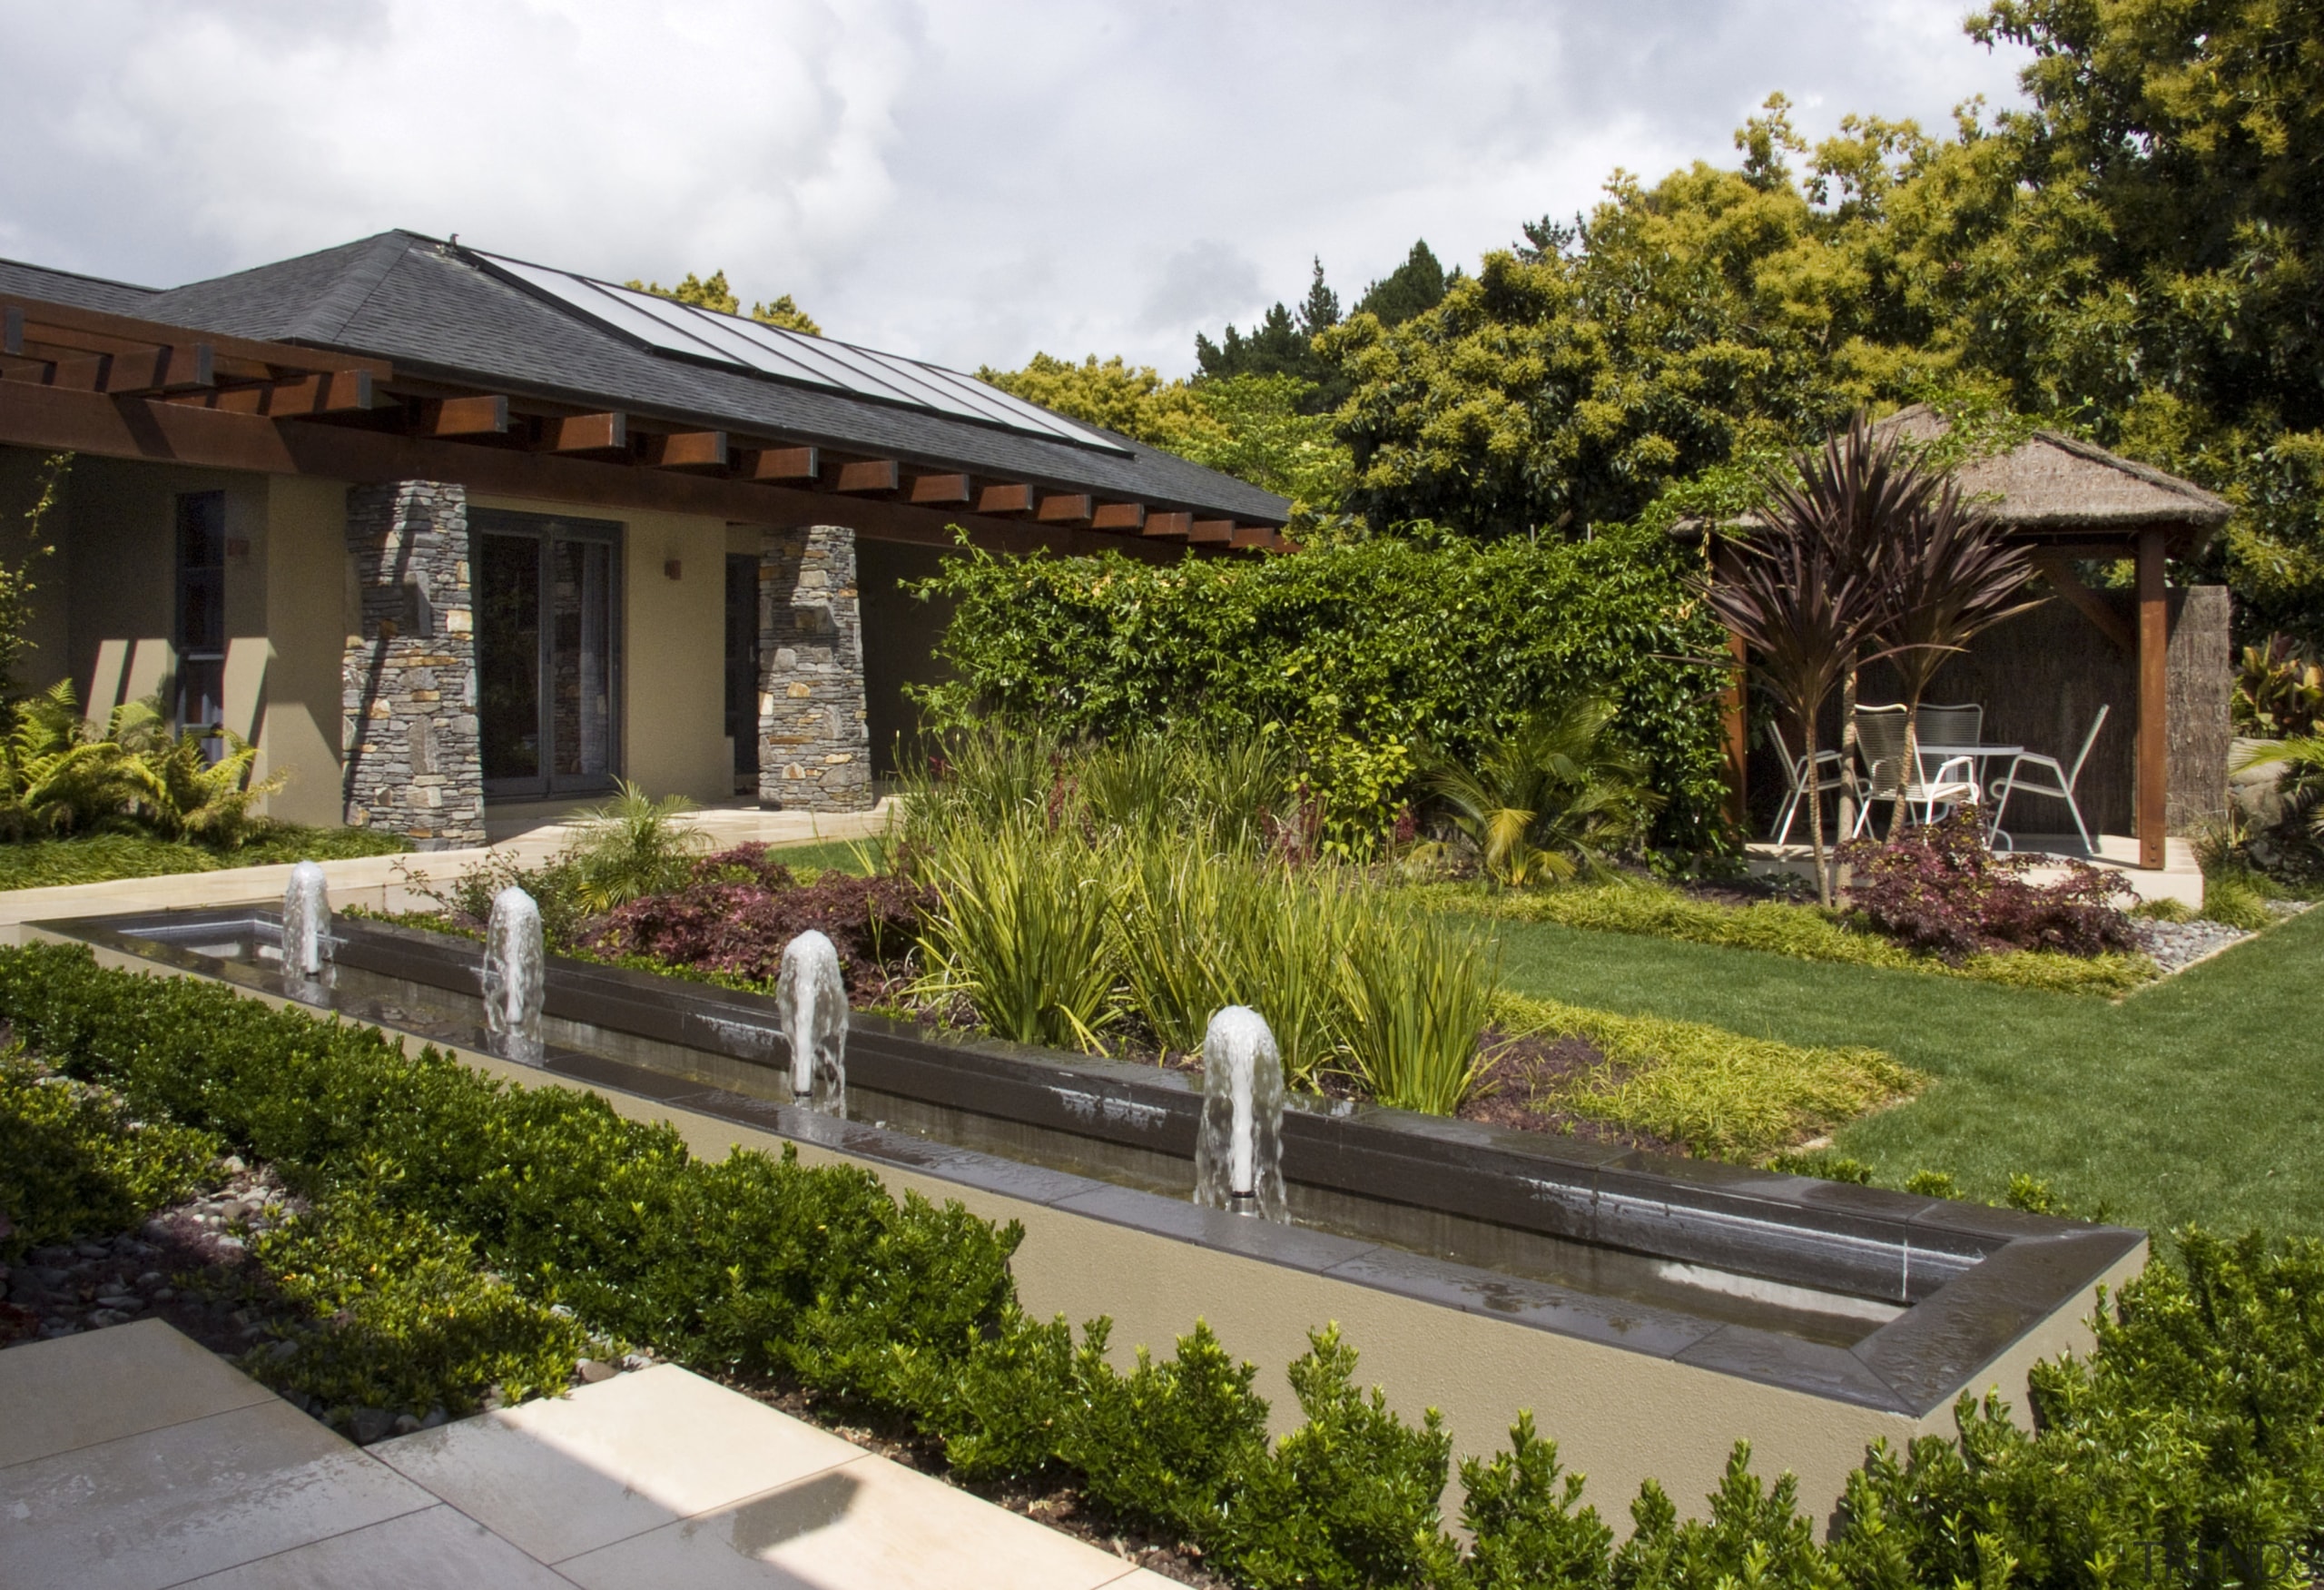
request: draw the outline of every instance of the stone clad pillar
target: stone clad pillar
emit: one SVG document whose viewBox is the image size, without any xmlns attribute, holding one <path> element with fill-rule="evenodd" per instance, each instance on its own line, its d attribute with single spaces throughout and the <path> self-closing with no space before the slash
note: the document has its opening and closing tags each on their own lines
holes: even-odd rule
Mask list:
<svg viewBox="0 0 2324 1590">
<path fill-rule="evenodd" d="M 763 532 L 759 589 L 759 794 L 762 805 L 816 811 L 862 811 L 873 806 L 854 533 L 843 527 L 818 526 Z"/>
<path fill-rule="evenodd" d="M 361 610 L 359 632 L 349 636 L 343 657 L 341 741 L 345 822 L 404 835 L 423 849 L 442 849 L 486 843 L 466 489 L 457 484 L 405 481 L 349 489 L 346 531 Z"/>
</svg>

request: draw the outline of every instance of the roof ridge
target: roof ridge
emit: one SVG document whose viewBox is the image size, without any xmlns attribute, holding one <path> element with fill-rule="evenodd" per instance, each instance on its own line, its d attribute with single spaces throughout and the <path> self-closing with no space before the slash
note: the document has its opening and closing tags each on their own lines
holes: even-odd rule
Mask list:
<svg viewBox="0 0 2324 1590">
<path fill-rule="evenodd" d="M 2059 431 L 2039 428 L 2032 436 L 2070 453 L 2112 469 L 2147 483 L 2205 505 L 2232 507 L 2198 485 L 2151 465 L 2119 455 L 2096 443 Z"/>
<path fill-rule="evenodd" d="M 286 340 L 307 340 L 328 342 L 340 338 L 409 249 L 413 234 L 399 229 L 391 229 L 369 238 L 360 258 L 340 275 L 330 287 L 310 302 L 289 328 Z"/>
</svg>

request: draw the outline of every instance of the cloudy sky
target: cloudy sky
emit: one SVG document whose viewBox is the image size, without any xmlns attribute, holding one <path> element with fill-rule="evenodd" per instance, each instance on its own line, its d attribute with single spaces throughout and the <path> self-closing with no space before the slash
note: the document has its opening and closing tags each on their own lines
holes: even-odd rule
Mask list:
<svg viewBox="0 0 2324 1590">
<path fill-rule="evenodd" d="M 1617 165 L 1650 177 L 1693 158 L 1732 161 L 1731 131 L 1772 90 L 1787 92 L 1811 136 L 1856 109 L 1941 124 L 1966 96 L 2014 104 L 2018 60 L 1964 37 L 1964 0 L 1543 0 L 1532 4 L 1114 0 L 700 0 L 547 5 L 537 0 L 0 0 L 8 85 L 0 105 L 0 255 L 168 286 L 401 226 L 613 279 L 724 269 L 744 299 L 791 291 L 835 335 L 965 367 L 1099 350 L 1184 372 L 1194 333 L 1302 293 L 1313 254 L 1349 301 L 1423 235 L 1449 264 L 1509 243 L 1523 218 L 1585 207 Z"/>
</svg>

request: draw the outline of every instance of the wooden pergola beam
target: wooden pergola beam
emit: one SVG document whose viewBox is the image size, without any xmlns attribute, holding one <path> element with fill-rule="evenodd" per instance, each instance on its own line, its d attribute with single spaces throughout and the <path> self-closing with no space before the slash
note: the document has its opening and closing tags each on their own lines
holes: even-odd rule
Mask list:
<svg viewBox="0 0 2324 1590">
<path fill-rule="evenodd" d="M 1190 545 L 1206 545 L 1226 546 L 1231 544 L 1235 525 L 1232 519 L 1196 519 L 1190 521 L 1187 538 Z"/>
<path fill-rule="evenodd" d="M 1095 510 L 1093 495 L 1087 493 L 1060 493 L 1041 496 L 1036 515 L 1039 522 L 1056 525 L 1088 526 Z"/>
<path fill-rule="evenodd" d="M 1228 546 L 1240 549 L 1271 549 L 1277 539 L 1276 533 L 1273 527 L 1261 524 L 1237 524 L 1229 532 Z"/>
<path fill-rule="evenodd" d="M 2138 642 L 2132 629 L 2103 597 L 2078 579 L 2066 555 L 2051 548 L 2042 548 L 2032 553 L 2032 564 L 2057 595 L 2074 607 L 2126 657 L 2135 656 Z"/>
<path fill-rule="evenodd" d="M 538 418 L 541 450 L 562 454 L 627 449 L 628 437 L 626 415 L 618 411 Z"/>
<path fill-rule="evenodd" d="M 298 419 L 368 412 L 379 401 L 370 371 L 358 369 L 310 375 L 255 385 L 239 386 L 169 396 L 165 401 L 222 412 L 261 416 L 272 419 Z"/>
<path fill-rule="evenodd" d="M 94 351 L 19 341 L 5 351 L 8 358 L 26 360 L 31 366 L 12 376 L 67 390 L 94 391 L 116 396 L 144 396 L 209 388 L 216 380 L 216 360 L 207 344 L 191 342 Z"/>
<path fill-rule="evenodd" d="M 660 469 L 724 469 L 728 459 L 728 436 L 723 430 L 662 433 L 644 435 L 642 457 L 649 467 Z"/>
<path fill-rule="evenodd" d="M 896 459 L 863 459 L 842 464 L 832 489 L 842 494 L 862 494 L 892 492 L 899 489 L 901 483 L 901 465 Z"/>
<path fill-rule="evenodd" d="M 1141 531 L 1147 515 L 1145 505 L 1135 502 L 1108 502 L 1097 504 L 1090 519 L 1090 528 L 1099 530 L 1119 532 L 1137 532 Z"/>
<path fill-rule="evenodd" d="M 965 473 L 916 475 L 911 478 L 907 499 L 911 503 L 921 506 L 967 505 L 973 496 L 970 477 Z"/>
<path fill-rule="evenodd" d="M 414 435 L 441 438 L 506 434 L 510 425 L 509 401 L 505 396 L 485 395 L 422 400 L 418 406 L 411 424 Z"/>
<path fill-rule="evenodd" d="M 1193 521 L 1192 513 L 1181 511 L 1148 513 L 1139 533 L 1146 538 L 1184 539 L 1188 536 Z"/>
<path fill-rule="evenodd" d="M 978 496 L 977 509 L 979 513 L 989 516 L 1006 517 L 1029 514 L 1035 510 L 1038 494 L 1035 488 L 1028 483 L 999 483 L 986 486 Z"/>
<path fill-rule="evenodd" d="M 821 449 L 811 446 L 763 448 L 743 450 L 738 458 L 738 474 L 745 480 L 805 486 L 818 481 L 822 473 Z"/>
<path fill-rule="evenodd" d="M 38 343 L 81 348 L 93 352 L 121 352 L 139 348 L 171 347 L 195 341 L 212 348 L 214 372 L 220 380 L 267 380 L 281 372 L 326 373 L 361 368 L 383 385 L 394 378 L 390 361 L 381 359 L 204 332 L 190 338 L 186 328 L 28 298 L 19 294 L 0 293 L 0 351 L 13 351 L 22 343 Z"/>
</svg>

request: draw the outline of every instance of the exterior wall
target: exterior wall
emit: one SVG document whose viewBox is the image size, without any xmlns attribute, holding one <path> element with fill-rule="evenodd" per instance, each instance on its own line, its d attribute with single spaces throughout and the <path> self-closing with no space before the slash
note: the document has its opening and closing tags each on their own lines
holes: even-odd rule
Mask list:
<svg viewBox="0 0 2324 1590">
<path fill-rule="evenodd" d="M 0 447 L 0 554 L 12 565 L 26 561 L 34 546 L 44 544 L 56 548 L 54 555 L 29 560 L 34 587 L 32 611 L 25 629 L 26 647 L 18 661 L 15 683 L 23 691 L 40 691 L 72 674 L 68 617 L 71 578 L 72 502 L 69 476 L 36 540 L 23 535 L 26 516 L 38 499 L 44 454 L 33 449 Z"/>
<path fill-rule="evenodd" d="M 290 782 L 269 801 L 270 815 L 285 821 L 317 826 L 338 826 L 344 818 L 341 764 L 342 661 L 349 635 L 359 632 L 359 617 L 349 613 L 350 558 L 345 532 L 347 489 L 337 481 L 280 476 L 270 480 L 263 539 L 252 555 L 264 580 L 264 634 L 269 658 L 258 702 L 259 777 L 279 768 L 290 772 Z M 229 701 L 236 698 L 235 654 L 230 651 Z"/>
<path fill-rule="evenodd" d="M 2170 592 L 2170 637 L 2167 653 L 2168 780 L 2165 830 L 2176 835 L 2193 833 L 2225 815 L 2230 745 L 2233 737 L 2231 703 L 2234 682 L 2230 591 L 2224 586 L 2201 586 Z"/>
<path fill-rule="evenodd" d="M 466 494 L 458 485 L 409 481 L 346 489 L 345 537 L 353 561 L 360 607 L 360 629 L 348 637 L 343 655 L 341 741 L 346 749 L 344 795 L 346 823 L 403 834 L 428 850 L 485 842 Z"/>
<path fill-rule="evenodd" d="M 855 537 L 848 528 L 820 526 L 763 532 L 760 595 L 760 800 L 763 805 L 821 811 L 862 811 L 873 805 Z"/>
</svg>

